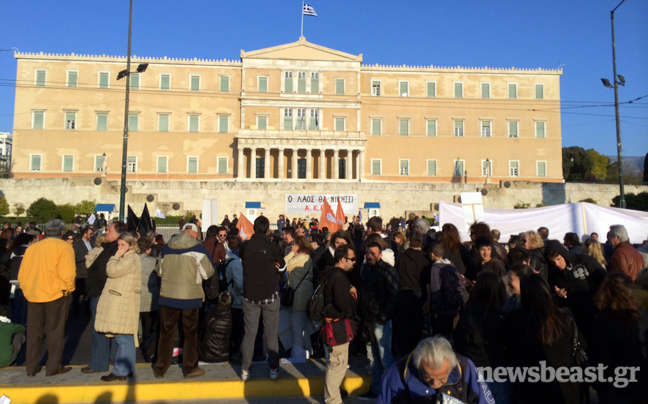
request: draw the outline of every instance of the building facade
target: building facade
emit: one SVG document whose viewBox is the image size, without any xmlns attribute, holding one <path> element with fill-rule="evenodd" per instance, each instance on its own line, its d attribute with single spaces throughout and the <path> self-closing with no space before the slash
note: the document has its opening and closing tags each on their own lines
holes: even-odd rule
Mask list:
<svg viewBox="0 0 648 404">
<path fill-rule="evenodd" d="M 254 51 L 241 51 L 239 61 L 132 57 L 132 64 L 149 63 L 145 73 L 131 75 L 127 171 L 129 180 L 186 180 L 394 182 L 444 183 L 452 182 L 483 183 L 510 180 L 541 182 L 563 182 L 562 171 L 559 70 L 363 65 L 361 55 L 353 55 L 310 43 L 302 36 L 297 42 Z M 68 177 L 78 176 L 120 178 L 124 127 L 124 79 L 117 81 L 117 73 L 125 68 L 125 57 L 15 53 L 18 65 L 14 126 L 15 142 L 13 176 L 20 178 Z"/>
</svg>

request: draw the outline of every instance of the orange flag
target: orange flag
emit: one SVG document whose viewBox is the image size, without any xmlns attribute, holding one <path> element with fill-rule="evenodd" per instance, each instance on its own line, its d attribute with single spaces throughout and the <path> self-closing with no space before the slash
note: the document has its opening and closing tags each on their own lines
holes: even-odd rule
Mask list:
<svg viewBox="0 0 648 404">
<path fill-rule="evenodd" d="M 336 215 L 335 215 L 339 230 L 344 228 L 345 221 L 345 217 L 344 213 L 339 196 L 338 194 L 338 202 L 337 206 Z"/>
<path fill-rule="evenodd" d="M 324 202 L 320 220 L 320 228 L 327 227 L 331 234 L 338 230 L 341 226 L 338 226 L 335 214 L 334 214 L 330 205 L 328 202 L 326 197 L 324 197 Z"/>
<path fill-rule="evenodd" d="M 239 229 L 239 235 L 243 241 L 248 240 L 254 232 L 253 225 L 241 212 L 240 214 L 240 218 L 238 222 L 236 227 Z"/>
</svg>

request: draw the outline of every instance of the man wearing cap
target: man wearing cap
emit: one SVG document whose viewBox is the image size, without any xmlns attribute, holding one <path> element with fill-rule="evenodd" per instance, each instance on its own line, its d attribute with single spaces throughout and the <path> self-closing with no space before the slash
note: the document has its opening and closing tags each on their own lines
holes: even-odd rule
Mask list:
<svg viewBox="0 0 648 404">
<path fill-rule="evenodd" d="M 184 225 L 181 233 L 171 238 L 160 252 L 159 263 L 156 270 L 161 279 L 161 287 L 159 300 L 160 312 L 160 334 L 158 348 L 158 357 L 154 367 L 154 374 L 156 378 L 162 378 L 171 365 L 175 336 L 175 330 L 178 322 L 178 318 L 181 314 L 184 333 L 183 358 L 185 377 L 197 377 L 204 374 L 204 370 L 198 367 L 198 337 L 199 311 L 205 299 L 202 282 L 214 275 L 214 268 L 208 251 L 198 240 L 198 225 L 191 223 Z"/>
</svg>

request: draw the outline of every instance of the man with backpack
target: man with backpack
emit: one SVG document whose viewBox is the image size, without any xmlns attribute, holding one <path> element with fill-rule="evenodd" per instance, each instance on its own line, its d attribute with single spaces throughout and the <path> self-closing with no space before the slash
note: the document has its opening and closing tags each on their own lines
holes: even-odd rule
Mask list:
<svg viewBox="0 0 648 404">
<path fill-rule="evenodd" d="M 430 312 L 430 323 L 433 335 L 440 334 L 447 338 L 451 338 L 454 320 L 464 302 L 464 294 L 465 290 L 461 283 L 460 276 L 455 267 L 448 259 L 444 259 L 444 245 L 437 243 L 432 245 L 429 249 L 430 258 L 432 262 L 430 284 L 428 285 L 427 302 L 424 308 L 424 313 Z"/>
<path fill-rule="evenodd" d="M 325 322 L 324 329 L 326 337 L 326 344 L 329 351 L 329 361 L 327 362 L 324 391 L 326 404 L 342 404 L 342 395 L 340 391 L 340 386 L 346 373 L 348 361 L 348 353 L 349 343 L 353 336 L 354 331 L 352 321 L 357 296 L 357 292 L 344 274 L 353 268 L 356 259 L 353 247 L 348 245 L 342 245 L 335 250 L 334 257 L 335 263 L 333 267 L 328 267 L 320 276 L 319 282 L 322 288 L 324 301 L 323 315 Z M 326 332 L 329 327 L 331 332 L 330 338 Z M 311 318 L 319 316 L 311 314 Z M 351 329 L 351 335 L 349 335 L 349 325 Z M 311 309 L 315 306 L 311 303 Z"/>
</svg>

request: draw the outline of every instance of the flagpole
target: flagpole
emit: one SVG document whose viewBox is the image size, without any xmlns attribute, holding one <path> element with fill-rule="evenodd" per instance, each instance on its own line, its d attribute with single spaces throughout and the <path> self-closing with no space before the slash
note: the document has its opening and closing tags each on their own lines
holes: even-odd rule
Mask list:
<svg viewBox="0 0 648 404">
<path fill-rule="evenodd" d="M 302 2 L 302 6 L 301 21 L 301 32 L 300 37 L 303 37 L 303 20 L 304 20 L 303 18 L 304 14 L 303 12 L 304 8 L 304 4 L 306 3 Z"/>
</svg>

